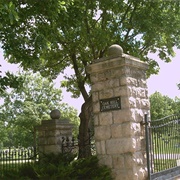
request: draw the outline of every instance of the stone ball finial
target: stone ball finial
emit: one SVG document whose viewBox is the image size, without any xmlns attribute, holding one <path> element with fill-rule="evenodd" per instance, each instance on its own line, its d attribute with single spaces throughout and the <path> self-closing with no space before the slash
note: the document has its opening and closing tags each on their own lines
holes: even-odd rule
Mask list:
<svg viewBox="0 0 180 180">
<path fill-rule="evenodd" d="M 111 45 L 108 49 L 108 56 L 110 57 L 111 56 L 115 57 L 120 56 L 122 56 L 123 52 L 123 51 L 122 47 L 117 44 L 113 44 L 115 45 Z"/>
<path fill-rule="evenodd" d="M 50 114 L 51 119 L 60 119 L 60 115 L 61 115 L 60 111 L 57 109 L 53 110 L 52 110 Z"/>
</svg>

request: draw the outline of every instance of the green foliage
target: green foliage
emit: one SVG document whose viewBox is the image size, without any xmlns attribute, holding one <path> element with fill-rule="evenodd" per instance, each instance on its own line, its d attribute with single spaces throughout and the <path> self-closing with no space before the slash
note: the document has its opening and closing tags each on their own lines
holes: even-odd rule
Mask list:
<svg viewBox="0 0 180 180">
<path fill-rule="evenodd" d="M 58 74 L 63 72 L 65 68 L 69 67 L 74 70 L 74 75 L 65 77 L 67 81 L 62 84 L 72 93 L 74 97 L 78 97 L 81 93 L 86 100 L 88 94 L 85 90 L 86 83 L 89 83 L 89 77 L 84 68 L 95 59 L 101 58 L 106 53 L 109 46 L 115 43 L 120 44 L 123 48 L 125 52 L 138 57 L 142 60 L 148 62 L 150 66 L 148 74 L 157 73 L 158 69 L 158 65 L 155 60 L 149 58 L 147 53 L 157 53 L 162 60 L 169 62 L 174 55 L 173 46 L 179 47 L 179 43 L 180 37 L 179 33 L 180 21 L 180 5 L 179 1 L 164 1 L 160 0 L 152 1 L 137 0 L 121 1 L 113 0 L 110 2 L 102 0 L 86 1 L 88 0 L 55 0 L 33 1 L 35 0 L 21 1 L 12 0 L 10 1 L 2 0 L 0 7 L 0 39 L 5 55 L 9 62 L 20 63 L 23 68 L 41 72 L 42 76 L 50 76 L 54 79 Z"/>
<path fill-rule="evenodd" d="M 150 107 L 151 119 L 154 120 L 159 119 L 169 115 L 176 114 L 178 114 L 180 111 L 180 99 L 177 97 L 174 99 L 169 98 L 168 96 L 164 96 L 160 93 L 158 92 L 156 92 L 150 96 L 150 100 L 151 108 Z"/>
<path fill-rule="evenodd" d="M 1 77 L 0 75 L 0 94 L 1 92 L 0 96 L 3 96 L 4 93 L 7 88 L 21 88 L 21 87 L 23 83 L 23 81 L 21 77 L 16 76 L 13 74 L 9 72 L 8 72 L 4 75 L 6 76 Z"/>
<path fill-rule="evenodd" d="M 161 93 L 157 92 L 156 92 L 150 96 L 150 101 L 151 107 L 150 112 L 151 110 L 151 118 L 152 120 L 159 119 L 166 116 L 173 114 L 172 104 L 174 103 L 173 100 L 166 96 L 161 95 Z"/>
<path fill-rule="evenodd" d="M 4 177 L 6 180 L 6 177 L 16 179 L 30 180 L 31 179 L 35 180 L 38 179 L 43 180 L 47 179 L 56 180 L 60 179 L 75 180 L 79 180 L 83 179 L 90 180 L 111 180 L 112 178 L 110 169 L 107 167 L 98 165 L 98 160 L 96 156 L 93 156 L 85 159 L 73 160 L 73 155 L 69 154 L 47 154 L 49 155 L 45 155 L 44 160 L 39 163 L 33 164 L 35 165 L 30 165 L 22 166 L 19 170 L 18 172 L 14 172 L 13 170 Z"/>
<path fill-rule="evenodd" d="M 89 75 L 85 69 L 87 65 L 91 64 L 94 59 L 98 59 L 106 55 L 108 47 L 113 44 L 120 44 L 124 50 L 124 52 L 137 57 L 149 64 L 149 70 L 148 75 L 158 72 L 159 68 L 156 60 L 149 58 L 148 53 L 157 53 L 162 60 L 169 62 L 174 54 L 173 46 L 180 47 L 180 35 L 179 31 L 180 27 L 180 1 L 166 1 L 158 0 L 154 1 L 136 0 L 113 0 L 109 1 L 101 0 L 95 0 L 91 1 L 85 0 L 68 0 L 64 1 L 58 0 L 43 0 L 45 1 L 24 0 L 20 1 L 14 0 L 9 1 L 3 0 L 0 6 L 0 40 L 7 60 L 11 63 L 18 63 L 26 70 L 32 69 L 35 72 L 39 72 L 44 76 L 51 78 L 55 78 L 67 68 L 74 69 L 74 74 L 69 76 L 65 74 L 65 80 L 61 85 L 74 95 L 72 97 L 79 97 L 81 94 L 86 102 L 90 95 L 86 88 L 90 81 Z M 82 116 L 83 127 L 88 124 L 89 117 Z M 88 111 L 85 107 L 82 111 Z M 82 129 L 88 129 L 85 127 Z M 87 114 L 87 112 L 82 113 Z"/>
<path fill-rule="evenodd" d="M 72 164 L 72 173 L 71 171 L 70 176 L 73 180 L 73 177 L 77 177 L 74 179 L 85 179 L 89 180 L 93 179 L 94 180 L 101 180 L 105 179 L 106 180 L 111 180 L 112 178 L 109 169 L 105 166 L 99 166 L 98 164 L 98 160 L 96 156 L 91 156 L 91 157 L 83 159 L 79 159 L 78 161 L 74 161 Z"/>
<path fill-rule="evenodd" d="M 62 153 L 57 154 L 51 153 L 47 154 L 43 154 L 45 155 L 41 158 L 40 163 L 41 164 L 52 164 L 56 166 L 60 165 L 61 164 L 63 166 L 65 166 L 69 164 L 75 157 L 75 155 L 74 154 L 66 153 L 60 154 Z"/>
<path fill-rule="evenodd" d="M 55 88 L 53 83 L 48 79 L 42 77 L 39 73 L 33 74 L 29 72 L 19 73 L 18 77 L 23 79 L 22 87 L 14 89 L 12 88 L 4 92 L 3 97 L 3 103 L 0 107 L 1 107 L 0 116 L 1 121 L 0 122 L 0 126 L 2 130 L 1 133 L 3 138 L 5 139 L 0 142 L 4 142 L 4 146 L 16 146 L 20 145 L 26 147 L 30 145 L 35 145 L 29 143 L 35 143 L 35 126 L 40 124 L 41 120 L 45 120 L 50 119 L 49 115 L 52 109 L 59 109 L 62 113 L 62 117 L 73 121 L 70 121 L 75 125 L 74 134 L 77 134 L 77 128 L 79 124 L 79 120 L 77 116 L 77 112 L 74 108 L 70 107 L 66 104 L 60 102 L 62 98 L 61 91 L 60 89 Z"/>
<path fill-rule="evenodd" d="M 176 97 L 175 98 L 174 102 L 175 101 L 173 108 L 174 110 L 175 115 L 176 114 L 180 114 L 180 98 Z"/>
</svg>

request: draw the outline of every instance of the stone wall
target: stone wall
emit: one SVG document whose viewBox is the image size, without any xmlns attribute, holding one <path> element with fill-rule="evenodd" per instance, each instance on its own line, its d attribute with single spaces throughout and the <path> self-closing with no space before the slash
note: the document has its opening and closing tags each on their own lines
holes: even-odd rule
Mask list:
<svg viewBox="0 0 180 180">
<path fill-rule="evenodd" d="M 90 75 L 92 87 L 93 109 L 94 115 L 95 137 L 97 153 L 101 164 L 104 164 L 112 168 L 114 179 L 119 180 L 142 180 L 147 179 L 147 173 L 145 153 L 145 139 L 144 126 L 141 125 L 144 117 L 144 114 L 149 112 L 149 103 L 147 86 L 146 81 L 146 71 L 148 67 L 147 64 L 134 57 L 123 53 L 122 47 L 114 45 L 109 48 L 109 57 L 95 60 L 94 63 L 86 68 Z M 100 101 L 111 99 L 111 98 L 115 98 L 120 101 L 120 108 L 105 111 L 101 109 Z"/>
<path fill-rule="evenodd" d="M 62 151 L 62 137 L 72 137 L 72 130 L 73 126 L 68 120 L 64 120 L 60 119 L 60 112 L 57 110 L 53 110 L 50 115 L 51 116 L 51 120 L 44 120 L 40 123 L 42 124 L 36 128 L 38 133 L 38 149 L 40 156 L 44 154 L 55 153 L 55 154 L 63 152 Z"/>
</svg>

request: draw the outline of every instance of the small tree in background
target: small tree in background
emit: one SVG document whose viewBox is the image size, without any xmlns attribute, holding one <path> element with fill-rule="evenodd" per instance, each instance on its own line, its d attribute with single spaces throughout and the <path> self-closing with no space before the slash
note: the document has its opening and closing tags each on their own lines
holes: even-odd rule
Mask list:
<svg viewBox="0 0 180 180">
<path fill-rule="evenodd" d="M 156 92 L 150 96 L 150 101 L 151 109 L 150 107 L 151 119 L 154 120 L 159 119 L 169 115 L 176 114 L 179 112 L 180 104 L 180 99 L 176 97 L 175 100 L 168 97 L 169 96 L 163 96 L 160 92 Z"/>
<path fill-rule="evenodd" d="M 62 118 L 70 119 L 73 124 L 75 124 L 75 128 L 74 133 L 77 134 L 77 129 L 79 124 L 79 120 L 76 112 L 78 111 L 64 103 L 61 103 L 62 93 L 60 89 L 55 88 L 53 83 L 49 80 L 47 78 L 43 78 L 39 73 L 33 74 L 29 72 L 19 73 L 19 77 L 23 78 L 23 84 L 21 88 L 11 89 L 5 92 L 3 99 L 4 103 L 1 106 L 0 118 L 1 120 L 1 134 L 2 132 L 6 133 L 1 137 L 7 138 L 3 140 L 5 146 L 10 146 L 14 145 L 15 146 L 20 145 L 25 147 L 33 144 L 35 140 L 35 126 L 39 125 L 42 120 L 50 119 L 49 115 L 52 109 L 60 109 Z"/>
<path fill-rule="evenodd" d="M 140 0 L 71 0 L 46 0 L 40 1 L 36 0 L 20 0 L 22 1 L 13 0 L 9 1 L 5 0 L 1 0 L 0 9 L 0 40 L 7 60 L 12 63 L 19 63 L 25 69 L 31 69 L 36 72 L 40 72 L 44 76 L 55 78 L 68 67 L 72 69 L 74 74 L 70 76 L 65 76 L 65 82 L 61 85 L 73 94 L 71 95 L 76 98 L 82 95 L 84 102 L 80 116 L 80 150 L 82 145 L 87 138 L 88 134 L 88 127 L 92 112 L 91 94 L 89 93 L 89 89 L 86 88 L 90 81 L 89 76 L 85 69 L 87 65 L 91 64 L 94 59 L 98 59 L 106 55 L 107 48 L 113 44 L 120 44 L 124 50 L 124 52 L 137 57 L 149 64 L 148 76 L 152 73 L 157 73 L 158 69 L 158 65 L 156 61 L 148 57 L 148 53 L 157 53 L 160 59 L 170 62 L 174 53 L 173 46 L 179 48 L 180 36 L 179 32 L 180 26 L 180 1 L 166 1 L 158 0 L 154 1 Z M 87 152 L 82 156 L 88 156 Z"/>
</svg>

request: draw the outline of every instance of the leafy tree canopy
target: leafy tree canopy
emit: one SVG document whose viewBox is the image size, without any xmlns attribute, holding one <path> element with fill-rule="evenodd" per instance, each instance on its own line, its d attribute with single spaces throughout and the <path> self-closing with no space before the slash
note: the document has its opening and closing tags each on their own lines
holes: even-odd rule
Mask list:
<svg viewBox="0 0 180 180">
<path fill-rule="evenodd" d="M 26 0 L 19 1 L 15 0 L 10 1 L 2 0 L 0 7 L 0 40 L 6 57 L 10 62 L 19 63 L 26 69 L 32 69 L 35 71 L 39 71 L 44 75 L 50 75 L 53 79 L 69 65 L 75 72 L 75 76 L 66 77 L 68 81 L 63 84 L 72 92 L 75 97 L 82 94 L 85 99 L 89 96 L 83 87 L 88 78 L 85 68 L 93 59 L 97 59 L 103 56 L 110 45 L 116 43 L 121 45 L 126 53 L 139 57 L 141 60 L 149 62 L 150 67 L 149 73 L 155 73 L 157 69 L 157 62 L 147 57 L 149 52 L 158 53 L 159 57 L 169 63 L 171 56 L 174 56 L 173 46 L 179 47 L 180 5 L 180 1 L 166 1 L 158 0 L 154 1 L 138 0 L 126 0 L 122 1 L 116 0 L 109 1 L 103 0 L 98 1 L 74 0 L 69 0 L 65 1 L 59 0 L 46 0 L 42 1 Z"/>
<path fill-rule="evenodd" d="M 169 98 L 168 96 L 164 96 L 160 93 L 158 92 L 156 92 L 150 96 L 150 100 L 151 108 L 150 107 L 151 119 L 154 120 L 159 119 L 169 115 L 176 114 L 178 114 L 180 111 L 180 99 L 177 97 L 174 99 Z"/>
<path fill-rule="evenodd" d="M 180 26 L 180 2 L 171 0 L 167 1 L 159 0 L 154 1 L 140 0 L 113 0 L 109 1 L 105 0 L 45 0 L 41 1 L 29 0 L 2 0 L 0 6 L 0 40 L 6 59 L 12 63 L 19 63 L 23 68 L 27 70 L 31 69 L 35 72 L 39 71 L 44 76 L 55 78 L 68 67 L 74 70 L 74 74 L 69 76 L 65 76 L 65 80 L 62 84 L 68 91 L 72 92 L 73 97 L 83 96 L 85 102 L 80 115 L 81 122 L 80 131 L 80 143 L 86 138 L 88 122 L 92 113 L 88 106 L 91 106 L 91 97 L 86 88 L 89 83 L 89 76 L 84 68 L 94 60 L 106 55 L 107 50 L 110 45 L 115 44 L 121 45 L 125 53 L 139 57 L 142 61 L 146 61 L 149 65 L 149 74 L 158 72 L 158 65 L 156 61 L 148 57 L 148 53 L 157 53 L 162 60 L 169 62 L 174 54 L 173 46 L 179 48 L 180 36 L 179 32 Z"/>
<path fill-rule="evenodd" d="M 24 146 L 28 146 L 30 142 L 34 142 L 33 141 L 35 130 L 35 126 L 39 125 L 42 120 L 46 120 L 50 119 L 49 115 L 52 109 L 59 109 L 61 112 L 61 118 L 65 118 L 70 120 L 74 125 L 75 123 L 75 128 L 74 133 L 77 134 L 77 128 L 79 124 L 79 119 L 77 116 L 77 110 L 71 107 L 64 103 L 61 103 L 62 93 L 60 89 L 56 89 L 53 83 L 46 78 L 41 77 L 39 73 L 33 74 L 30 72 L 23 73 L 19 73 L 18 77 L 21 77 L 23 80 L 23 88 L 8 89 L 8 91 L 4 91 L 3 97 L 4 103 L 0 106 L 1 110 L 0 115 L 1 122 L 0 120 L 1 133 L 4 138 L 5 145 L 18 145 L 19 143 Z"/>
<path fill-rule="evenodd" d="M 0 96 L 2 96 L 2 93 L 8 88 L 21 88 L 23 81 L 22 83 L 22 78 L 18 77 L 12 73 L 8 72 L 6 72 L 6 73 L 2 78 L 1 74 L 1 70 L 0 73 Z M 1 68 L 1 64 L 0 66 Z"/>
</svg>

